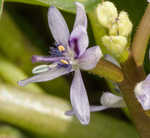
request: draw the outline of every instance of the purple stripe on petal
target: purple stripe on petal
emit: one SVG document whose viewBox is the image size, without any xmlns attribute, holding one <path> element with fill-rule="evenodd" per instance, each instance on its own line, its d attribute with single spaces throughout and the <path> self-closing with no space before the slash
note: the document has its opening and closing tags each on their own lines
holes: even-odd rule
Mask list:
<svg viewBox="0 0 150 138">
<path fill-rule="evenodd" d="M 53 62 L 60 61 L 58 60 L 65 58 L 63 57 L 50 57 L 38 56 L 34 55 L 33 57 L 32 55 L 32 63 L 41 62 Z"/>
<path fill-rule="evenodd" d="M 79 47 L 78 44 L 78 38 L 76 37 L 77 38 L 72 38 L 71 41 L 69 41 L 70 46 L 74 51 L 76 55 L 76 57 L 78 57 L 80 53 Z"/>
<path fill-rule="evenodd" d="M 77 56 L 79 56 L 83 54 L 88 46 L 89 42 L 88 35 L 86 29 L 82 26 L 77 26 L 77 27 L 73 29 L 72 33 L 71 33 L 69 41 L 70 41 L 70 46 L 75 52 L 76 54 L 77 52 Z"/>
</svg>

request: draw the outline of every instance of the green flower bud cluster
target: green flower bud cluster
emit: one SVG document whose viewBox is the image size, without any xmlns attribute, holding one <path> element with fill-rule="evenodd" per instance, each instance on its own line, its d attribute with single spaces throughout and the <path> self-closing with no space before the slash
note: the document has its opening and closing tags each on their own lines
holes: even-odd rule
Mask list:
<svg viewBox="0 0 150 138">
<path fill-rule="evenodd" d="M 129 18 L 127 12 L 123 11 L 122 10 L 119 14 L 117 10 L 117 9 L 113 3 L 111 2 L 105 1 L 107 2 L 103 2 L 97 6 L 96 13 L 97 11 L 97 17 L 101 25 L 108 29 L 108 34 L 102 37 L 102 41 L 107 50 L 109 54 L 115 58 L 120 62 L 121 62 L 127 58 L 128 56 L 128 46 L 129 36 L 132 30 L 132 23 Z"/>
</svg>

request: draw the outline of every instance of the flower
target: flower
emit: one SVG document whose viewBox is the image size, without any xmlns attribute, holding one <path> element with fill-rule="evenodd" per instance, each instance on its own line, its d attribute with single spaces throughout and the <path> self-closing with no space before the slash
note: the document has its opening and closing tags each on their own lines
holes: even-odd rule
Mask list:
<svg viewBox="0 0 150 138">
<path fill-rule="evenodd" d="M 73 110 L 76 116 L 80 121 L 82 124 L 86 125 L 89 123 L 90 119 L 90 108 L 88 98 L 84 84 L 81 74 L 80 69 L 87 70 L 94 68 L 102 56 L 102 53 L 98 45 L 87 49 L 89 42 L 87 33 L 86 28 L 87 30 L 87 19 L 86 15 L 85 10 L 82 4 L 76 2 L 77 11 L 76 16 L 75 22 L 73 28 L 73 30 L 70 35 L 66 22 L 60 12 L 56 8 L 52 6 L 49 8 L 48 15 L 48 21 L 51 32 L 56 42 L 56 48 L 51 48 L 51 56 L 47 57 L 39 56 L 33 56 L 32 58 L 32 62 L 45 62 L 49 64 L 39 66 L 34 68 L 32 71 L 36 75 L 30 78 L 23 80 L 19 81 L 19 86 L 24 86 L 32 82 L 39 82 L 51 80 L 63 75 L 67 74 L 73 71 L 75 71 L 73 80 L 71 85 L 70 92 L 70 97 Z"/>
<path fill-rule="evenodd" d="M 145 110 L 149 110 L 150 108 L 150 73 L 146 78 L 146 79 L 138 83 L 137 84 L 135 87 L 134 92 L 137 99 L 143 108 Z"/>
<path fill-rule="evenodd" d="M 117 96 L 109 92 L 104 92 L 102 96 L 101 95 L 100 103 L 103 105 L 99 106 L 90 106 L 90 112 L 95 112 L 104 110 L 110 108 L 119 108 L 126 107 L 126 105 L 122 97 L 121 96 Z M 69 111 L 68 110 L 65 114 L 69 116 L 71 116 L 75 114 L 76 113 L 72 110 Z"/>
</svg>

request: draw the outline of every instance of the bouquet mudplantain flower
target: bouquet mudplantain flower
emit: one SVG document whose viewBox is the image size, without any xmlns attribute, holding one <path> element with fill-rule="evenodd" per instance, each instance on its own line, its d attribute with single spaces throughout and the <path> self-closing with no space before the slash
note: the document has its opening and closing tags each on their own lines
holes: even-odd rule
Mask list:
<svg viewBox="0 0 150 138">
<path fill-rule="evenodd" d="M 39 82 L 51 80 L 74 71 L 74 77 L 71 85 L 70 92 L 70 97 L 72 106 L 74 113 L 81 123 L 85 125 L 89 123 L 90 117 L 90 107 L 87 94 L 81 74 L 80 69 L 85 70 L 90 70 L 94 68 L 102 56 L 102 53 L 99 47 L 100 46 L 94 46 L 90 48 L 87 49 L 89 42 L 87 31 L 87 17 L 83 5 L 77 2 L 76 3 L 77 10 L 75 22 L 73 28 L 73 30 L 70 34 L 67 25 L 63 17 L 60 12 L 56 8 L 52 6 L 49 8 L 48 15 L 48 21 L 50 29 L 54 38 L 56 42 L 56 47 L 51 48 L 50 56 L 49 57 L 37 56 L 33 56 L 32 58 L 32 62 L 41 62 L 48 63 L 45 65 L 41 65 L 34 68 L 32 72 L 37 75 L 30 78 L 23 80 L 19 81 L 19 86 L 24 86 L 32 82 Z"/>
</svg>

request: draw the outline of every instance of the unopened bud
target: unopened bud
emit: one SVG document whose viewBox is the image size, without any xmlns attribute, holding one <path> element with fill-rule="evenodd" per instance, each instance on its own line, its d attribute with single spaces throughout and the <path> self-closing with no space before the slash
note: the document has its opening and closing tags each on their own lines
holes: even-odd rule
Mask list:
<svg viewBox="0 0 150 138">
<path fill-rule="evenodd" d="M 98 19 L 101 24 L 105 27 L 110 28 L 115 21 L 118 15 L 118 14 L 117 10 L 115 6 L 112 2 L 106 1 L 106 2 L 101 3 L 103 4 L 99 4 L 96 10 Z"/>
<path fill-rule="evenodd" d="M 121 11 L 119 15 L 118 21 L 118 25 L 119 35 L 126 36 L 127 36 L 131 33 L 132 29 L 132 23 L 129 18 L 127 12 Z"/>
<path fill-rule="evenodd" d="M 111 28 L 109 28 L 109 35 L 119 35 L 119 31 L 117 30 L 119 30 L 117 21 L 116 23 L 112 24 Z"/>
<path fill-rule="evenodd" d="M 122 97 L 120 96 L 115 95 L 109 92 L 107 92 L 103 93 L 103 95 L 101 97 L 100 101 L 103 106 L 112 107 L 117 108 L 121 107 L 125 107 L 126 105 Z"/>
<path fill-rule="evenodd" d="M 122 36 L 104 36 L 102 39 L 102 41 L 104 45 L 109 52 L 110 54 L 111 52 L 111 55 L 115 57 L 119 57 L 126 47 L 127 43 L 127 38 Z"/>
</svg>

